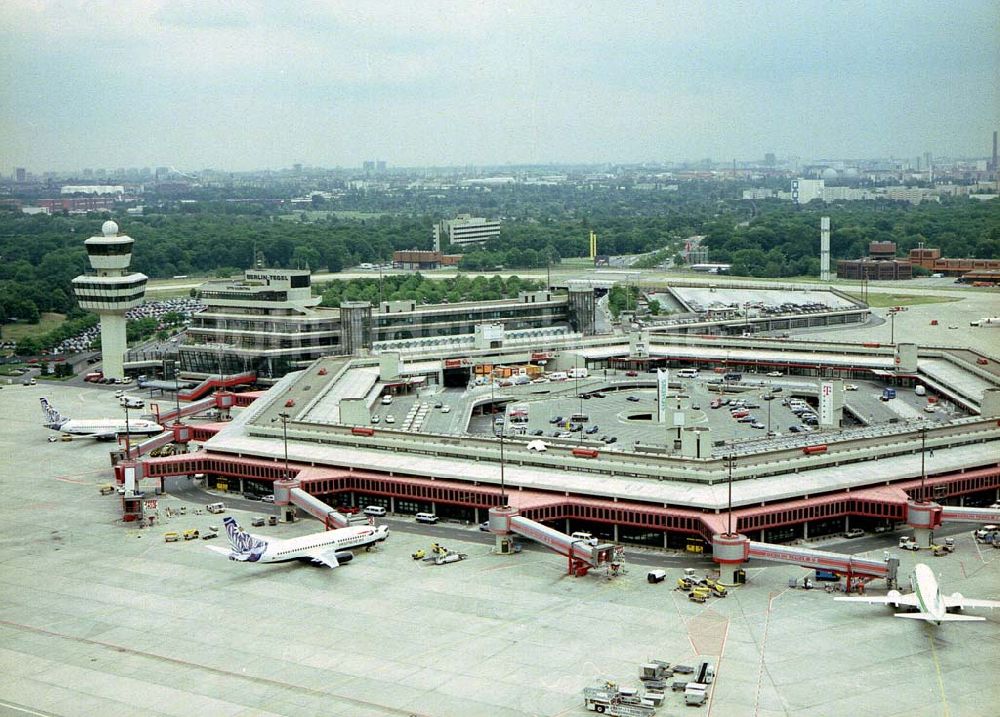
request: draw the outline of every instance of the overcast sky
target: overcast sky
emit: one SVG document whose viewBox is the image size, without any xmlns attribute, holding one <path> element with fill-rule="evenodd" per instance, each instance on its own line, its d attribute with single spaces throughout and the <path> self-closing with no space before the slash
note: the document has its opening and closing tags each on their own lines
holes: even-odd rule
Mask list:
<svg viewBox="0 0 1000 717">
<path fill-rule="evenodd" d="M 1 0 L 0 5 L 0 171 L 172 165 L 182 170 L 284 168 L 294 164 L 357 167 L 365 159 L 384 159 L 392 166 L 564 162 L 568 163 L 754 159 L 773 151 L 780 157 L 913 157 L 919 154 L 986 156 L 1000 119 L 1000 6 L 997 0 L 822 2 L 559 2 L 309 1 L 122 0 Z"/>
</svg>

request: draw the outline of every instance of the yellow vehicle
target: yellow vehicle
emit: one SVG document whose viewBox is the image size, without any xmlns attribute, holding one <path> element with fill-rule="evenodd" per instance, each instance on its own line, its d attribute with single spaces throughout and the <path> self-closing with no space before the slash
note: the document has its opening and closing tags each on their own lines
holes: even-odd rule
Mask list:
<svg viewBox="0 0 1000 717">
<path fill-rule="evenodd" d="M 706 595 L 698 593 L 692 591 L 689 595 L 689 600 L 698 603 L 705 603 L 708 599 Z"/>
<path fill-rule="evenodd" d="M 106 484 L 99 486 L 99 491 L 101 495 L 109 495 L 115 492 L 115 487 L 110 484 Z"/>
<path fill-rule="evenodd" d="M 179 538 L 179 534 L 175 531 L 171 531 L 166 533 L 165 534 L 165 542 L 177 542 Z"/>
<path fill-rule="evenodd" d="M 412 559 L 416 560 L 420 560 L 426 557 L 426 553 L 424 549 L 419 549 L 411 555 Z"/>
<path fill-rule="evenodd" d="M 706 599 L 711 596 L 712 592 L 710 588 L 702 586 L 697 586 L 692 589 L 690 595 L 693 596 L 698 596 L 706 598 Z"/>
<path fill-rule="evenodd" d="M 689 577 L 684 577 L 678 578 L 677 583 L 677 589 L 683 590 L 687 591 L 694 587 L 694 581 Z"/>
<path fill-rule="evenodd" d="M 188 529 L 183 532 L 184 541 L 191 540 L 199 538 L 199 531 L 196 529 Z"/>
<path fill-rule="evenodd" d="M 713 594 L 717 597 L 726 597 L 728 593 L 726 587 L 720 583 L 716 581 L 712 581 L 710 584 L 710 588 Z"/>
</svg>

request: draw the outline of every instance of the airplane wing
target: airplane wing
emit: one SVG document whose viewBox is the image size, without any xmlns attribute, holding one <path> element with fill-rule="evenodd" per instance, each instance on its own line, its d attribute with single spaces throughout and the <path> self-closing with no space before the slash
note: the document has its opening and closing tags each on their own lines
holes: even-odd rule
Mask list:
<svg viewBox="0 0 1000 717">
<path fill-rule="evenodd" d="M 951 596 L 941 596 L 946 608 L 960 607 L 963 608 L 967 607 L 984 608 L 1000 608 L 1000 601 L 993 600 L 975 599 L 962 597 L 958 598 Z"/>
<path fill-rule="evenodd" d="M 839 597 L 833 598 L 837 601 L 862 602 L 867 604 L 898 605 L 916 607 L 920 607 L 915 593 L 895 596 L 891 598 L 887 596 L 880 597 L 872 596 Z"/>
<path fill-rule="evenodd" d="M 325 551 L 317 550 L 306 553 L 306 556 L 310 558 L 312 562 L 321 564 L 333 569 L 340 565 L 336 556 L 337 551 L 333 549 L 330 549 Z"/>
<path fill-rule="evenodd" d="M 959 615 L 947 613 L 939 617 L 937 617 L 930 613 L 918 612 L 920 613 L 896 613 L 894 617 L 924 620 L 937 622 L 950 621 L 984 621 L 985 617 L 963 615 Z"/>
</svg>

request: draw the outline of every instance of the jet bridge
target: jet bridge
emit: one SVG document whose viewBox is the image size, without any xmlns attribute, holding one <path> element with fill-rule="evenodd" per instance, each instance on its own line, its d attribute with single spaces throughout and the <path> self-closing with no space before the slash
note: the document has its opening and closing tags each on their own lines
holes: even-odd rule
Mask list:
<svg viewBox="0 0 1000 717">
<path fill-rule="evenodd" d="M 941 506 L 941 513 L 942 521 L 951 522 L 993 524 L 1000 523 L 1000 509 L 992 508 L 981 508 L 950 506 Z"/>
<path fill-rule="evenodd" d="M 216 396 L 212 396 L 181 406 L 180 409 L 172 408 L 164 412 L 159 412 L 159 404 L 153 404 L 157 422 L 164 425 L 168 422 L 207 411 L 217 407 Z"/>
<path fill-rule="evenodd" d="M 553 528 L 519 515 L 518 509 L 507 506 L 490 509 L 490 531 L 498 535 L 498 552 L 510 552 L 504 548 L 505 536 L 512 533 L 535 541 L 567 558 L 569 575 L 583 576 L 591 569 L 612 563 L 615 546 L 611 544 L 603 544 L 593 545 L 588 541 L 572 537 Z"/>
<path fill-rule="evenodd" d="M 288 521 L 292 513 L 291 506 L 296 506 L 321 521 L 327 530 L 347 527 L 361 521 L 357 519 L 353 520 L 339 512 L 321 500 L 302 489 L 297 480 L 283 481 L 279 480 L 274 482 L 274 504 L 282 511 L 282 520 Z"/>
<path fill-rule="evenodd" d="M 737 534 L 713 535 L 713 560 L 720 564 L 720 569 L 729 566 L 735 570 L 743 563 L 752 558 L 792 564 L 833 572 L 846 576 L 848 592 L 855 578 L 872 579 L 885 579 L 891 588 L 895 585 L 899 558 L 888 557 L 884 560 L 872 560 L 853 555 L 793 546 L 771 544 L 749 540 L 746 536 Z M 733 581 L 737 582 L 734 574 Z"/>
</svg>

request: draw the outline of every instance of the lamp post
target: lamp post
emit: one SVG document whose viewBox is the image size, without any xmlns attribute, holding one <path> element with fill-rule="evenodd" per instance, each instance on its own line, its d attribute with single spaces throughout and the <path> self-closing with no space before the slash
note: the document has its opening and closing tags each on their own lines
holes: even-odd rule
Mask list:
<svg viewBox="0 0 1000 717">
<path fill-rule="evenodd" d="M 728 487 L 728 511 L 727 536 L 733 536 L 732 523 L 732 474 L 734 455 L 730 452 L 727 457 Z"/>
<path fill-rule="evenodd" d="M 282 424 L 284 455 L 284 480 L 287 481 L 290 475 L 289 468 L 287 432 L 287 423 L 291 416 L 286 412 L 278 413 L 277 419 L 272 419 L 272 421 L 280 419 Z"/>
<path fill-rule="evenodd" d="M 922 426 L 921 429 L 921 502 L 927 502 L 927 497 L 925 491 L 926 472 L 925 465 L 925 458 L 926 438 L 927 430 L 926 426 Z"/>
<path fill-rule="evenodd" d="M 896 314 L 895 310 L 890 309 L 888 313 L 890 320 L 890 326 L 891 330 L 890 339 L 890 344 L 894 345 L 894 319 Z"/>
<path fill-rule="evenodd" d="M 126 429 L 125 436 L 126 458 L 127 460 L 131 460 L 130 445 L 130 434 L 129 411 L 129 407 L 127 401 L 123 403 L 123 405 L 125 412 L 125 419 Z"/>
</svg>

